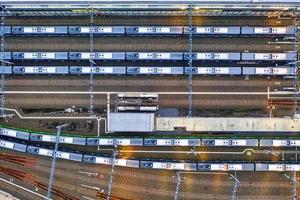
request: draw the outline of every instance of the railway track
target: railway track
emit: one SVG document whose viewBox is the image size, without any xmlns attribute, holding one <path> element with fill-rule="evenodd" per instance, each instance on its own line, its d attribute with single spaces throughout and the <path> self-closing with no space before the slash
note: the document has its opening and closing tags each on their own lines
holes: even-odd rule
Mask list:
<svg viewBox="0 0 300 200">
<path fill-rule="evenodd" d="M 188 46 L 186 36 L 168 37 L 140 37 L 142 36 L 134 37 L 102 37 L 94 37 L 94 51 L 156 51 L 158 52 L 163 51 L 169 52 L 176 51 L 188 51 Z M 268 42 L 274 42 L 274 38 L 260 38 L 228 37 L 193 37 L 193 51 L 205 52 L 242 52 L 246 50 L 254 52 L 274 52 L 293 51 L 293 45 L 289 44 L 268 44 Z M 26 37 L 26 41 L 23 37 L 14 37 L 6 37 L 7 47 L 7 51 L 89 51 L 89 37 L 61 37 L 63 36 L 55 37 L 47 37 L 43 36 L 39 37 Z"/>
<path fill-rule="evenodd" d="M 100 87 L 104 90 L 108 91 L 110 89 L 109 86 L 114 86 L 118 87 L 123 86 L 130 87 L 134 86 L 139 87 L 156 87 L 157 89 L 162 88 L 156 91 L 164 90 L 163 89 L 164 86 L 170 87 L 171 85 L 177 91 L 177 87 L 186 87 L 188 82 L 186 76 L 115 76 L 94 76 L 94 85 Z M 233 87 L 237 86 L 244 87 L 254 87 L 283 86 L 290 85 L 292 81 L 279 78 L 273 78 L 269 79 L 265 77 L 252 77 L 246 81 L 243 77 L 239 76 L 232 76 L 228 77 L 224 76 L 214 76 L 213 78 L 209 76 L 193 76 L 193 88 L 202 87 Z M 34 86 L 56 86 L 54 87 L 70 86 L 74 87 L 81 86 L 88 86 L 88 76 L 42 76 L 32 76 L 28 75 L 24 76 L 20 75 L 21 76 L 10 76 L 6 77 L 6 90 L 15 90 L 14 88 L 17 86 L 27 87 Z"/>
<path fill-rule="evenodd" d="M 283 107 L 290 107 L 294 106 L 294 104 L 293 99 L 270 99 L 268 100 L 268 104 L 269 106 L 273 106 L 278 107 L 276 106 Z M 298 98 L 297 102 L 298 106 L 300 104 L 300 100 Z"/>
<path fill-rule="evenodd" d="M 2 160 L 8 162 L 9 162 L 23 166 L 30 167 L 35 167 L 36 163 L 36 158 L 29 158 L 24 156 L 10 155 L 6 154 L 2 153 L 4 154 L 0 154 L 0 160 Z"/>
<path fill-rule="evenodd" d="M 26 95 L 16 94 L 18 95 L 6 94 L 6 106 L 12 108 L 65 108 L 74 106 L 79 107 L 87 107 L 89 100 L 88 95 Z M 235 97 L 234 99 L 232 95 L 215 95 L 211 96 L 207 95 L 203 96 L 199 95 L 193 95 L 193 106 L 196 108 L 233 108 L 231 107 L 240 108 L 240 107 L 247 108 L 265 108 L 268 103 L 266 96 L 260 96 L 250 95 L 251 98 L 243 96 L 238 96 L 234 95 Z M 161 108 L 166 107 L 175 107 L 186 108 L 187 103 L 187 99 L 186 95 L 176 96 L 176 99 L 174 99 L 174 95 L 162 95 L 159 101 L 159 105 Z M 105 95 L 94 95 L 94 106 L 101 108 L 106 108 L 107 99 Z"/>
<path fill-rule="evenodd" d="M 187 16 L 109 16 L 101 15 L 95 17 L 94 24 L 97 25 L 168 25 L 172 26 L 183 25 L 187 25 L 188 21 Z M 209 25 L 238 26 L 246 25 L 257 26 L 285 26 L 293 24 L 293 20 L 278 20 L 277 18 L 259 17 L 238 17 L 233 16 L 224 18 L 225 17 L 211 17 L 193 16 L 193 24 L 201 26 Z M 7 25 L 88 25 L 89 21 L 89 17 L 71 17 L 67 16 L 61 17 L 44 17 L 41 16 L 37 17 L 7 17 Z"/>
<path fill-rule="evenodd" d="M 139 199 L 143 197 L 146 200 L 156 198 L 172 198 L 174 192 L 174 188 L 176 184 L 176 178 L 172 178 L 172 172 L 160 171 L 138 170 L 127 168 L 121 170 L 117 167 L 115 172 L 113 191 L 113 196 L 122 199 Z M 89 165 L 68 161 L 58 160 L 56 169 L 56 173 L 59 178 L 55 179 L 54 185 L 54 189 L 59 189 L 59 195 L 69 195 L 71 191 L 75 199 L 80 197 L 81 192 L 94 194 L 96 198 L 98 191 L 93 189 L 80 189 L 80 184 L 84 184 L 99 187 L 107 186 L 106 182 L 110 172 L 110 166 Z M 198 180 L 195 180 L 195 174 L 183 174 L 183 181 L 181 197 L 188 199 L 199 199 L 199 191 L 207 191 L 204 195 L 200 195 L 202 199 L 218 198 L 229 197 L 231 193 L 232 183 L 226 175 L 222 176 L 214 175 L 198 175 L 202 177 Z M 244 190 L 253 188 L 252 193 L 248 192 L 239 197 L 248 199 L 251 194 L 253 198 L 260 198 L 264 196 L 268 199 L 274 198 L 274 194 L 278 194 L 277 197 L 283 198 L 288 195 L 290 186 L 285 178 L 278 173 L 271 173 L 275 180 L 270 184 L 265 184 L 266 177 L 262 177 L 262 179 L 256 180 L 254 176 L 250 176 L 251 173 L 244 174 L 240 173 L 238 175 L 241 185 Z M 49 173 L 49 169 L 51 162 L 49 158 L 37 157 L 37 166 L 34 171 L 42 191 L 45 186 Z M 16 165 L 11 163 L 9 167 L 15 170 Z M 99 178 L 100 174 L 104 176 L 104 180 Z M 35 156 L 27 155 L 26 157 L 30 158 Z M 16 153 L 18 156 L 23 154 Z M 281 193 L 273 193 L 277 191 Z M 102 191 L 102 196 L 105 196 Z M 91 174 L 84 174 L 83 172 Z"/>
</svg>

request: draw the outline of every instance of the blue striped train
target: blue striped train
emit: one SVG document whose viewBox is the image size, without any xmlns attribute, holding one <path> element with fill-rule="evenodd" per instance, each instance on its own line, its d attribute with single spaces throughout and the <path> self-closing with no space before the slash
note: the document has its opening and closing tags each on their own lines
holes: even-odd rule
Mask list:
<svg viewBox="0 0 300 200">
<path fill-rule="evenodd" d="M 93 155 L 63 151 L 57 151 L 55 156 L 59 159 L 88 163 L 93 164 L 98 164 L 111 165 L 114 163 L 115 166 L 136 168 L 165 170 L 196 171 L 221 171 L 225 172 L 236 171 L 280 171 L 278 172 L 287 171 L 300 171 L 300 164 L 294 163 L 282 162 L 278 163 L 268 162 L 260 162 L 256 163 L 250 162 L 228 162 L 224 161 L 216 162 L 189 162 L 174 160 L 169 160 L 137 159 L 127 159 L 117 157 L 115 158 L 104 156 Z M 30 154 L 49 157 L 53 157 L 54 150 L 52 149 L 46 148 L 23 144 L 16 142 L 4 140 L 0 140 L 0 148 L 8 149 Z"/>
<path fill-rule="evenodd" d="M 194 26 L 190 29 L 189 27 L 183 26 L 91 26 L 93 27 L 87 26 L 5 26 L 4 28 L 0 28 L 0 31 L 8 35 L 48 35 L 46 36 L 55 35 L 84 35 L 92 33 L 95 35 L 130 35 L 147 35 L 151 36 L 156 35 L 174 35 L 176 36 L 181 35 L 185 35 L 191 33 L 196 36 L 216 36 L 220 35 L 222 36 L 231 35 L 260 36 L 282 36 L 291 35 L 295 34 L 295 30 L 293 26 L 289 26 L 285 27 L 282 26 L 278 27 L 261 27 L 245 26 L 241 27 L 237 26 Z"/>
<path fill-rule="evenodd" d="M 15 66 L 11 67 L 7 66 L 0 67 L 0 73 L 3 73 L 7 75 L 13 75 L 11 74 L 20 75 L 49 75 L 53 74 L 62 75 L 86 75 L 90 74 L 103 75 L 169 75 L 182 75 L 190 73 L 190 67 L 155 67 L 133 66 L 96 66 L 92 67 L 86 66 Z M 192 74 L 197 75 L 255 75 L 278 76 L 283 76 L 296 75 L 298 70 L 291 67 L 280 66 L 278 67 L 192 67 Z"/>
<path fill-rule="evenodd" d="M 292 61 L 296 59 L 297 54 L 293 52 L 269 53 L 255 53 L 223 52 L 195 52 L 191 53 L 185 52 L 91 52 L 93 53 L 87 52 L 0 52 L 0 58 L 4 60 L 76 60 L 96 60 L 94 61 L 100 60 L 139 61 L 184 61 L 188 61 L 190 58 L 195 61 L 261 61 Z"/>
<path fill-rule="evenodd" d="M 270 62 L 287 62 L 292 63 L 296 58 L 297 54 L 292 52 L 280 53 L 229 53 L 223 52 L 219 53 L 209 52 L 200 52 L 191 54 L 184 52 L 95 52 L 93 53 L 85 52 L 0 52 L 0 58 L 4 60 L 56 60 L 72 60 L 76 61 L 85 60 L 96 60 L 138 61 L 164 61 L 168 60 L 175 61 L 182 61 L 191 58 L 196 61 L 257 61 L 260 62 L 264 61 L 269 63 L 262 64 L 268 66 Z M 115 74 L 120 75 L 124 74 L 133 75 L 181 75 L 190 73 L 190 68 L 186 66 L 169 67 L 151 66 L 96 66 L 92 67 L 86 66 L 25 66 L 1 67 L 0 72 L 7 74 L 78 74 Z M 216 66 L 208 67 L 192 67 L 192 73 L 202 75 L 279 75 L 283 76 L 290 75 L 296 75 L 297 71 L 292 67 L 288 67 L 283 63 L 281 64 L 284 66 L 268 67 L 220 67 Z M 217 62 L 216 65 L 222 65 Z"/>
</svg>

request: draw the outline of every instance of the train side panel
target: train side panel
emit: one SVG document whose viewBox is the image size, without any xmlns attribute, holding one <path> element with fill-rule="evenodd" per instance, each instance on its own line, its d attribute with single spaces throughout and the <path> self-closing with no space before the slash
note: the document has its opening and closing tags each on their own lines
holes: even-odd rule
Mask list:
<svg viewBox="0 0 300 200">
<path fill-rule="evenodd" d="M 70 66 L 70 74 L 84 75 L 85 74 L 97 74 L 101 75 L 110 74 L 115 74 L 117 75 L 126 74 L 126 67 L 118 66 L 106 66 L 100 67 L 96 66 L 91 68 L 92 67 L 84 66 Z"/>
</svg>

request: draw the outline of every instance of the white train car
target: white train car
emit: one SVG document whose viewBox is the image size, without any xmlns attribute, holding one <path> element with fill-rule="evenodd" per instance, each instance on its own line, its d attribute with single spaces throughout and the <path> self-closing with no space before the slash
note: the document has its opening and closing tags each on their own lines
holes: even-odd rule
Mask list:
<svg viewBox="0 0 300 200">
<path fill-rule="evenodd" d="M 254 163 L 198 163 L 198 171 L 254 171 L 255 169 Z"/>
<path fill-rule="evenodd" d="M 115 74 L 117 75 L 126 74 L 126 67 L 118 66 L 96 66 L 92 67 L 86 66 L 70 66 L 70 74 L 86 75 L 87 74 L 97 74 L 102 75 Z"/>
<path fill-rule="evenodd" d="M 274 36 L 283 35 L 291 35 L 295 34 L 295 32 L 294 27 L 290 26 L 292 27 L 242 27 L 241 30 L 241 34 L 244 35 L 276 35 Z"/>
<path fill-rule="evenodd" d="M 204 26 L 202 27 L 192 27 L 191 32 L 195 35 L 239 35 L 241 31 L 241 28 L 239 27 L 232 26 L 228 27 L 216 26 L 218 27 L 210 26 Z M 184 33 L 187 34 L 190 32 L 189 29 L 189 27 L 184 27 Z"/>
<path fill-rule="evenodd" d="M 11 30 L 13 35 L 53 35 L 68 34 L 68 30 L 67 26 L 12 26 L 12 28 Z"/>
<path fill-rule="evenodd" d="M 110 165 L 112 163 L 111 159 L 113 158 L 105 157 L 96 156 L 88 155 L 84 155 L 83 158 L 83 162 L 90 163 L 102 164 L 106 165 Z"/>
<path fill-rule="evenodd" d="M 165 60 L 183 60 L 183 53 L 181 52 L 127 52 L 126 55 L 126 60 L 158 60 L 156 61 Z"/>
<path fill-rule="evenodd" d="M 141 168 L 154 169 L 172 170 L 178 170 L 193 171 L 197 169 L 197 164 L 195 163 L 184 163 L 172 162 L 168 162 L 150 161 L 140 161 L 140 166 Z"/>
<path fill-rule="evenodd" d="M 144 141 L 144 145 L 147 146 L 201 146 L 201 139 L 161 139 L 149 138 L 145 138 Z"/>
<path fill-rule="evenodd" d="M 118 93 L 117 96 L 119 98 L 145 98 L 154 99 L 158 98 L 158 94 L 154 93 L 132 93 L 129 92 L 125 93 Z"/>
<path fill-rule="evenodd" d="M 265 147 L 265 146 L 270 147 L 300 147 L 300 140 L 292 139 L 260 139 L 260 146 Z"/>
<path fill-rule="evenodd" d="M 87 145 L 90 146 L 96 145 L 111 146 L 143 146 L 143 139 L 141 138 L 99 138 L 101 139 L 95 138 L 87 138 Z"/>
<path fill-rule="evenodd" d="M 69 26 L 68 29 L 69 34 L 72 35 L 78 35 L 82 34 L 84 35 L 92 33 L 95 35 L 121 35 L 125 34 L 125 27 L 121 26 L 96 26 L 92 27 L 86 26 Z"/>
<path fill-rule="evenodd" d="M 183 67 L 127 67 L 127 74 L 140 75 L 181 75 L 185 72 L 183 72 Z"/>
<path fill-rule="evenodd" d="M 69 67 L 67 66 L 14 66 L 13 69 L 13 73 L 16 74 L 34 74 L 38 75 L 45 74 L 47 75 L 52 74 L 69 74 Z"/>
<path fill-rule="evenodd" d="M 285 61 L 294 60 L 296 58 L 296 54 L 294 53 L 242 53 L 242 60 L 249 60 L 266 61 Z"/>
<path fill-rule="evenodd" d="M 108 157 L 95 156 L 89 155 L 84 155 L 83 160 L 83 162 L 90 163 L 102 164 L 107 165 L 112 165 L 113 159 L 114 158 Z M 138 168 L 139 168 L 139 160 L 135 160 L 123 159 L 116 158 L 114 161 L 115 166 L 127 167 Z"/>
<path fill-rule="evenodd" d="M 15 60 L 67 60 L 68 58 L 68 52 L 13 52 L 12 55 L 12 59 Z"/>
<path fill-rule="evenodd" d="M 256 171 L 277 171 L 281 172 L 286 171 L 300 171 L 300 164 L 288 164 L 282 163 L 284 164 L 265 163 L 256 163 L 255 165 Z"/>
<path fill-rule="evenodd" d="M 129 35 L 181 35 L 183 32 L 183 27 L 177 26 L 130 26 L 126 27 L 126 34 Z"/>
<path fill-rule="evenodd" d="M 117 106 L 116 109 L 119 112 L 129 112 L 134 111 L 149 112 L 155 112 L 159 109 L 158 108 L 157 106 Z"/>
<path fill-rule="evenodd" d="M 293 69 L 295 68 L 289 67 L 254 67 L 244 67 L 243 70 L 243 74 L 246 75 L 268 75 L 279 76 L 294 75 L 298 73 Z"/>
<path fill-rule="evenodd" d="M 7 128 L 0 128 L 0 135 L 11 137 L 17 138 L 25 140 L 28 140 L 29 138 L 29 136 L 30 134 L 26 132 L 16 130 Z"/>
<path fill-rule="evenodd" d="M 133 160 L 125 159 L 121 159 L 117 158 L 116 160 L 115 158 L 115 162 L 114 160 L 116 166 L 125 167 L 139 168 L 140 163 L 139 160 Z"/>
<path fill-rule="evenodd" d="M 14 150 L 22 152 L 26 152 L 27 145 L 22 144 L 8 141 L 4 140 L 0 140 L 0 148 L 11 149 L 9 150 Z"/>
<path fill-rule="evenodd" d="M 241 75 L 242 73 L 241 67 L 192 67 L 192 72 L 193 74 L 202 75 Z M 189 67 L 185 67 L 185 74 L 189 74 L 190 73 L 190 69 Z"/>
<path fill-rule="evenodd" d="M 43 156 L 45 156 L 52 157 L 53 155 L 54 150 L 51 149 L 41 148 L 33 146 L 28 146 L 27 149 L 27 153 Z M 56 157 L 62 159 L 70 160 L 75 161 L 81 162 L 82 160 L 83 155 L 81 154 L 76 153 L 72 153 L 61 151 L 57 151 L 56 153 Z"/>
<path fill-rule="evenodd" d="M 69 52 L 69 60 L 91 60 L 89 59 L 98 60 L 125 60 L 125 52 L 92 52 L 94 53 L 86 52 Z"/>
<path fill-rule="evenodd" d="M 202 139 L 202 145 L 205 146 L 258 146 L 258 139 Z"/>
<path fill-rule="evenodd" d="M 74 137 L 60 136 L 59 139 L 59 143 L 66 144 L 67 144 L 86 145 L 86 138 Z M 31 133 L 30 138 L 31 142 L 32 141 L 49 142 L 54 143 L 56 142 L 56 136 L 54 135 L 49 135 L 39 134 Z"/>
<path fill-rule="evenodd" d="M 223 53 L 217 52 L 199 52 L 195 53 L 191 53 L 193 54 L 188 53 L 184 53 L 184 60 L 189 60 L 191 54 L 193 60 L 240 60 L 241 58 L 241 57 L 240 53 L 235 53 L 221 52 Z"/>
</svg>

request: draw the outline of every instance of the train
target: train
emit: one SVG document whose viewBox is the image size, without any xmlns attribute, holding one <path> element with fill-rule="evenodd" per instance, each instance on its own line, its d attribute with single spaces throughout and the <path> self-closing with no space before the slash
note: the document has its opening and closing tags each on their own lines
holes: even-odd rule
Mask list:
<svg viewBox="0 0 300 200">
<path fill-rule="evenodd" d="M 140 67 L 136 66 L 134 67 L 127 67 L 127 74 L 131 74 L 132 75 L 136 74 L 145 75 L 180 75 L 184 74 L 184 67 Z"/>
<path fill-rule="evenodd" d="M 69 60 L 91 60 L 89 59 L 98 60 L 125 60 L 125 52 L 92 52 L 94 53 L 86 52 L 69 52 Z"/>
<path fill-rule="evenodd" d="M 80 137 L 60 136 L 59 142 L 65 144 L 70 144 L 86 146 L 98 146 L 96 145 L 105 146 L 196 146 L 207 146 L 240 147 L 245 147 L 249 146 L 254 147 L 300 147 L 300 139 L 267 139 L 263 138 L 259 139 L 241 138 L 216 138 L 212 137 L 208 138 L 207 137 L 199 138 L 176 138 L 178 139 L 170 138 L 164 138 L 130 137 L 113 137 L 106 138 L 84 137 Z M 0 127 L 0 136 L 4 136 L 12 138 L 15 138 L 27 141 L 42 142 L 47 142 L 52 143 L 56 142 L 56 136 L 54 135 L 45 134 L 30 132 L 9 128 Z"/>
<path fill-rule="evenodd" d="M 139 60 L 161 60 L 159 61 L 166 60 L 183 60 L 183 53 L 181 52 L 126 52 L 126 60 L 134 60 L 132 61 Z"/>
<path fill-rule="evenodd" d="M 65 150 L 61 151 L 56 151 L 56 158 L 61 159 L 92 164 L 99 164 L 110 165 L 114 164 L 115 166 L 135 168 L 162 170 L 190 171 L 222 171 L 222 172 L 239 171 L 300 171 L 300 164 L 296 163 L 291 163 L 257 162 L 258 163 L 250 162 L 189 162 L 173 160 L 169 160 L 141 159 L 127 159 L 115 157 L 101 156 L 95 155 L 83 154 L 79 152 L 69 152 Z M 52 149 L 30 145 L 23 144 L 12 141 L 0 140 L 0 148 L 3 148 L 40 156 L 53 157 L 54 150 Z"/>
<path fill-rule="evenodd" d="M 90 74 L 101 75 L 176 75 L 187 75 L 191 73 L 195 75 L 242 75 L 275 76 L 290 76 L 297 75 L 297 70 L 293 67 L 251 67 L 187 67 L 182 66 L 172 67 L 157 67 L 123 66 L 92 66 L 94 67 L 86 66 L 12 66 L 5 66 L 0 68 L 0 73 L 3 73 L 7 75 L 33 75 L 31 74 L 40 75 L 50 75 L 54 74 L 61 75 L 86 75 Z"/>
<path fill-rule="evenodd" d="M 149 36 L 158 35 L 185 35 L 191 33 L 194 35 L 202 35 L 207 36 L 212 35 L 236 35 L 257 36 L 261 36 L 265 35 L 272 36 L 282 36 L 291 35 L 295 34 L 295 30 L 293 26 L 282 27 L 262 27 L 242 26 L 244 27 L 236 26 L 192 26 L 191 28 L 186 26 L 91 26 L 93 27 L 87 26 L 4 26 L 4 33 L 7 35 L 72 35 L 70 36 L 79 35 L 84 35 L 92 33 L 94 35 L 151 35 Z"/>
<path fill-rule="evenodd" d="M 193 53 L 190 55 L 190 53 L 184 53 L 184 60 L 189 60 L 190 56 L 192 57 L 193 60 L 238 60 L 238 62 L 241 58 L 241 54 L 239 53 L 220 53 L 206 52 L 202 52 L 200 53 Z"/>
<path fill-rule="evenodd" d="M 126 112 L 130 111 L 132 112 L 136 111 L 147 112 L 154 112 L 158 111 L 158 106 L 117 106 L 116 109 L 118 112 Z"/>
<path fill-rule="evenodd" d="M 126 74 L 126 67 L 120 66 L 116 66 L 112 67 L 106 66 L 99 67 L 99 66 L 90 67 L 86 66 L 70 66 L 69 71 L 70 74 L 78 74 L 76 75 L 85 74 L 115 74 L 119 75 Z"/>
<path fill-rule="evenodd" d="M 14 60 L 67 60 L 69 59 L 68 52 L 12 52 L 11 55 L 11 59 Z"/>
<path fill-rule="evenodd" d="M 61 66 L 50 66 L 46 67 L 42 66 L 14 66 L 12 70 L 13 74 L 69 74 L 69 67 Z"/>
<path fill-rule="evenodd" d="M 197 61 L 270 61 L 295 61 L 297 54 L 294 52 L 270 53 L 259 53 L 217 52 L 195 52 L 191 53 L 185 52 L 91 52 L 27 52 L 1 52 L 0 59 L 7 60 L 68 60 L 72 61 L 89 60 L 101 60 L 132 61 L 132 62 L 139 61 L 187 61 L 190 59 Z"/>
</svg>

